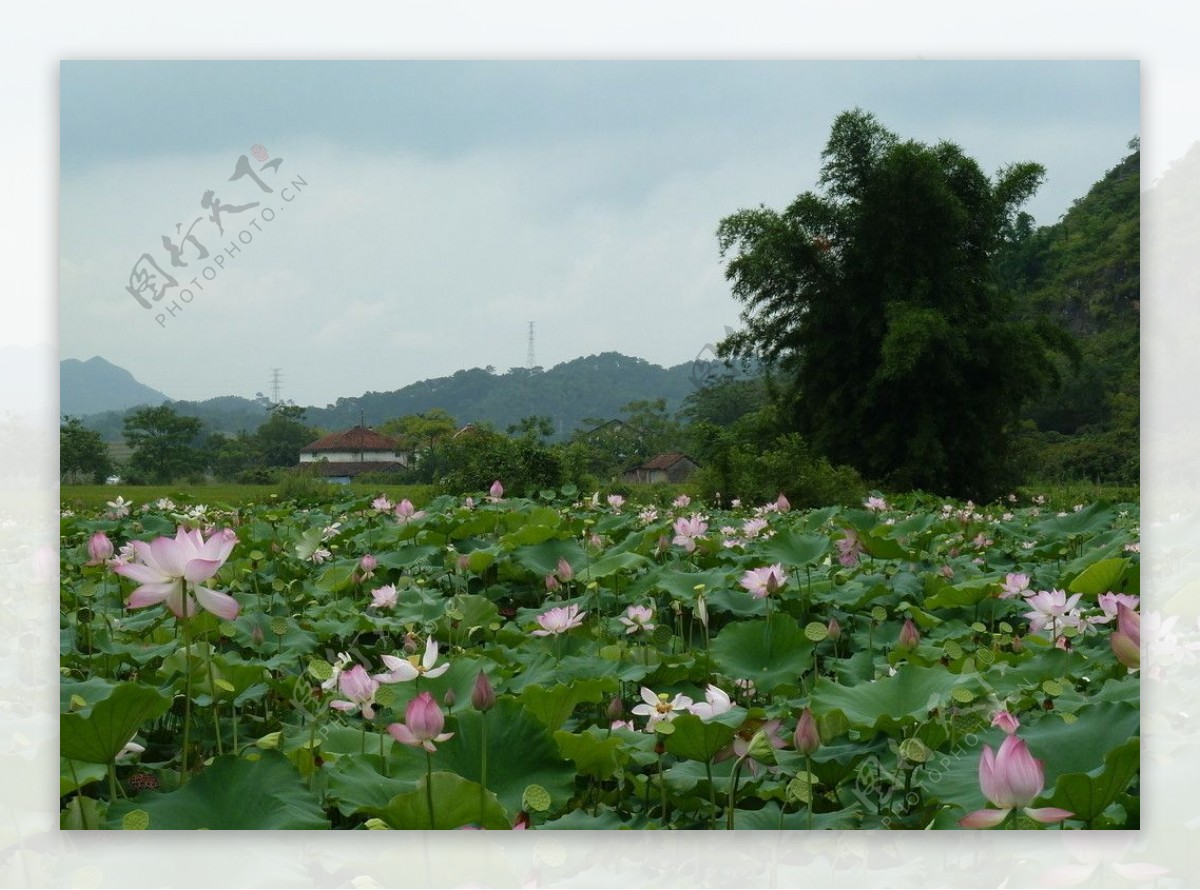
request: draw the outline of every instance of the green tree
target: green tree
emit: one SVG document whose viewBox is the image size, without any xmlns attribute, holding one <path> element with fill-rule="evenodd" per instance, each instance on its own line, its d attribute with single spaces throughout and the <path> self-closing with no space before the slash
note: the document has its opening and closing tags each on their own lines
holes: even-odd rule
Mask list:
<svg viewBox="0 0 1200 890">
<path fill-rule="evenodd" d="M 264 464 L 269 467 L 291 467 L 298 465 L 300 449 L 317 439 L 316 431 L 303 423 L 306 410 L 297 406 L 278 404 L 272 406 L 270 418 L 259 427 L 254 436 L 254 444 Z"/>
<path fill-rule="evenodd" d="M 821 193 L 803 192 L 782 213 L 764 207 L 736 212 L 719 223 L 718 242 L 746 327 L 721 343 L 722 356 L 758 355 L 780 387 L 781 416 L 787 428 L 802 434 L 823 456 L 895 487 L 922 488 L 965 497 L 988 498 L 1009 481 L 1010 447 L 1022 404 L 1058 378 L 1051 350 L 1070 348 L 1068 336 L 1046 322 L 1021 319 L 1011 293 L 997 286 L 993 258 L 1016 224 L 1018 208 L 1034 193 L 1045 175 L 1040 164 L 1007 165 L 990 180 L 956 144 L 902 141 L 867 113 L 858 109 L 838 115 L 822 157 Z"/>
<path fill-rule="evenodd" d="M 262 455 L 257 446 L 256 437 L 242 430 L 233 438 L 219 432 L 211 433 L 206 440 L 203 448 L 204 458 L 213 475 L 224 481 L 237 481 L 245 472 L 265 466 Z"/>
<path fill-rule="evenodd" d="M 133 476 L 157 483 L 166 483 L 183 476 L 200 472 L 204 462 L 202 452 L 194 444 L 201 431 L 202 423 L 198 418 L 178 415 L 168 404 L 153 408 L 141 408 L 124 419 L 125 440 L 132 450 L 129 463 Z"/>
<path fill-rule="evenodd" d="M 541 415 L 531 415 L 523 418 L 515 424 L 511 424 L 507 427 L 507 431 L 510 436 L 520 441 L 535 445 L 544 444 L 545 440 L 554 433 L 554 426 L 551 418 Z"/>
<path fill-rule="evenodd" d="M 102 483 L 113 470 L 113 465 L 101 433 L 84 427 L 79 417 L 63 415 L 60 431 L 60 480 L 66 482 L 88 479 L 97 484 Z"/>
</svg>

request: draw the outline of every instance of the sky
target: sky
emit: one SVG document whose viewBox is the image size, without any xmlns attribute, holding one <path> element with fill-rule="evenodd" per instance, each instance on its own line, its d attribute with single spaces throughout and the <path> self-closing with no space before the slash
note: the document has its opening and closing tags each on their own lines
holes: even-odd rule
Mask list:
<svg viewBox="0 0 1200 890">
<path fill-rule="evenodd" d="M 60 68 L 59 357 L 103 357 L 175 399 L 264 393 L 311 406 L 487 365 L 500 372 L 527 364 L 532 321 L 536 364 L 546 368 L 579 356 L 614 350 L 666 366 L 689 362 L 739 321 L 714 234 L 723 216 L 761 204 L 782 210 L 798 193 L 818 188 L 820 155 L 838 113 L 861 107 L 903 139 L 956 142 L 991 175 L 1008 162 L 1035 161 L 1046 167 L 1046 182 L 1026 207 L 1039 224 L 1051 224 L 1127 153 L 1128 140 L 1140 134 L 1140 67 L 1138 61 L 911 61 L 618 61 L 455 62 L 441 61 L 66 61 Z"/>
</svg>

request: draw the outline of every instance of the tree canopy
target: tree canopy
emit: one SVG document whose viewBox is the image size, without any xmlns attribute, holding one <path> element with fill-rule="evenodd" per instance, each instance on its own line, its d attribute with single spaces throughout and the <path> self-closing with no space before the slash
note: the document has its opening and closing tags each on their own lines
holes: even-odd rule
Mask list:
<svg viewBox="0 0 1200 890">
<path fill-rule="evenodd" d="M 994 257 L 1019 222 L 1018 209 L 1039 187 L 1045 171 L 1036 163 L 1012 163 L 990 178 L 956 145 L 944 141 L 933 145 L 901 140 L 867 112 L 856 110 L 838 115 L 822 157 L 821 192 L 803 192 L 782 213 L 763 207 L 738 212 L 721 221 L 717 237 L 735 298 L 743 304 L 744 329 L 727 337 L 718 348 L 721 356 L 759 356 L 776 385 L 782 421 L 830 459 L 899 488 L 920 488 L 958 496 L 989 497 L 1005 484 L 1010 442 L 1022 405 L 1056 379 L 1053 349 L 1070 349 L 1068 336 L 1044 321 L 1021 318 L 1011 293 L 998 286 Z"/>
<path fill-rule="evenodd" d="M 85 428 L 78 417 L 64 415 L 60 427 L 60 478 L 64 481 L 87 479 L 97 484 L 103 482 L 114 468 L 103 438 L 99 432 Z"/>
<path fill-rule="evenodd" d="M 129 461 L 129 467 L 135 477 L 157 483 L 166 483 L 186 475 L 202 472 L 203 459 L 195 443 L 203 425 L 198 418 L 178 415 L 171 407 L 165 405 L 154 408 L 142 408 L 124 420 L 125 438 L 132 451 Z"/>
</svg>

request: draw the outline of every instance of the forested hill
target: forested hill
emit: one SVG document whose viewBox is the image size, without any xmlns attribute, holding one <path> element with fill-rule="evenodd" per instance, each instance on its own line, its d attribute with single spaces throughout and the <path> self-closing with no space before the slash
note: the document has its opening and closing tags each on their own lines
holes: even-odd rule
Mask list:
<svg viewBox="0 0 1200 890">
<path fill-rule="evenodd" d="M 706 368 L 688 363 L 666 368 L 612 351 L 567 361 L 547 370 L 515 368 L 503 374 L 479 368 L 459 371 L 450 376 L 421 381 L 391 392 L 368 392 L 360 396 L 339 398 L 332 406 L 306 408 L 305 424 L 328 430 L 344 429 L 360 422 L 373 426 L 397 418 L 441 407 L 460 424 L 487 422 L 502 430 L 531 414 L 550 417 L 556 438 L 565 438 L 590 419 L 602 421 L 619 417 L 621 408 L 633 401 L 665 399 L 668 412 L 675 412 L 696 385 L 694 378 Z M 269 417 L 267 402 L 231 397 L 195 402 L 170 402 L 176 413 L 200 418 L 208 430 L 234 434 L 242 430 L 252 432 Z M 87 416 L 85 425 L 101 431 L 109 442 L 121 439 L 123 411 Z"/>
<path fill-rule="evenodd" d="M 1138 473 L 1140 294 L 1140 153 L 1134 141 L 1131 153 L 1112 169 L 1054 225 L 1021 231 L 1001 262 L 1003 284 L 1024 295 L 1027 311 L 1056 320 L 1076 337 L 1081 354 L 1077 371 L 1063 364 L 1064 387 L 1032 407 L 1027 416 L 1041 434 L 1048 434 L 1036 447 L 1049 447 L 1057 453 L 1045 470 L 1052 477 L 1059 474 L 1137 483 Z M 1062 436 L 1073 437 L 1069 442 L 1058 440 Z"/>
<path fill-rule="evenodd" d="M 618 417 L 621 407 L 635 400 L 666 399 L 668 411 L 674 412 L 693 389 L 691 362 L 666 369 L 647 361 L 613 352 L 578 358 L 546 370 L 515 368 L 501 375 L 482 369 L 462 370 L 452 376 L 422 381 L 392 392 L 368 392 L 359 397 L 343 398 L 323 409 L 308 409 L 307 423 L 336 430 L 358 423 L 361 411 L 368 425 L 437 408 L 442 408 L 459 422 L 489 422 L 501 430 L 527 416 L 542 415 L 551 418 L 556 438 L 569 435 L 588 418 L 606 420 Z"/>
</svg>

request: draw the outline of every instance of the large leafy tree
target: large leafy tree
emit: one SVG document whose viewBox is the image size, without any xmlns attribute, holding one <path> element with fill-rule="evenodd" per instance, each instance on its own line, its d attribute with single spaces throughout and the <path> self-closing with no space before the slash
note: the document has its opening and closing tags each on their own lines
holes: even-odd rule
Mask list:
<svg viewBox="0 0 1200 890">
<path fill-rule="evenodd" d="M 259 427 L 254 436 L 254 442 L 267 467 L 289 467 L 298 464 L 301 449 L 317 438 L 317 431 L 304 424 L 305 409 L 294 405 L 276 404 L 271 407 L 269 419 Z"/>
<path fill-rule="evenodd" d="M 1021 318 L 1011 294 L 997 287 L 993 258 L 1018 221 L 1018 210 L 1043 181 L 1043 167 L 1033 163 L 1012 164 L 990 178 L 956 144 L 902 141 L 868 113 L 855 109 L 836 118 L 823 158 L 819 193 L 803 192 L 782 213 L 763 207 L 738 212 L 721 221 L 717 236 L 735 297 L 743 303 L 744 329 L 723 340 L 719 352 L 726 356 L 757 356 L 765 362 L 778 393 L 782 420 L 835 463 L 850 464 L 868 477 L 896 486 L 974 497 L 990 497 L 1005 483 L 1010 442 L 1021 404 L 1056 378 L 1051 349 L 1069 347 L 1066 335 L 1044 322 Z"/>
<path fill-rule="evenodd" d="M 195 445 L 203 425 L 198 418 L 179 415 L 168 404 L 159 407 L 139 409 L 124 419 L 124 433 L 126 441 L 133 451 L 128 463 L 134 476 L 156 483 L 167 483 L 185 475 L 201 472 L 204 463 L 202 452 Z"/>
<path fill-rule="evenodd" d="M 87 479 L 97 484 L 103 482 L 114 468 L 101 433 L 84 427 L 79 417 L 64 416 L 60 428 L 60 479 L 65 482 Z"/>
</svg>

